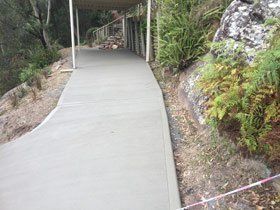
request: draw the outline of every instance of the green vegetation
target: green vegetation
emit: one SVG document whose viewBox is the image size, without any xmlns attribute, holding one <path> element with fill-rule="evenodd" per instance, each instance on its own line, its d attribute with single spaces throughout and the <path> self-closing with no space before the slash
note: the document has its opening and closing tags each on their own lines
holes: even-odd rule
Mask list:
<svg viewBox="0 0 280 210">
<path fill-rule="evenodd" d="M 28 85 L 31 86 L 33 82 L 33 79 L 39 74 L 40 70 L 34 65 L 30 64 L 28 67 L 23 69 L 20 75 L 20 78 L 21 82 L 27 82 Z"/>
<path fill-rule="evenodd" d="M 22 81 L 33 80 L 26 77 L 34 75 L 35 70 L 41 72 L 41 70 L 59 58 L 58 49 L 70 46 L 69 8 L 68 1 L 62 0 L 1 0 L 0 3 L 0 96 L 21 83 Z M 112 16 L 110 12 L 99 12 L 84 11 L 80 13 L 80 20 L 83 24 L 80 25 L 81 37 L 85 37 L 86 32 L 90 27 L 103 25 L 111 20 Z"/>
<path fill-rule="evenodd" d="M 182 69 L 190 64 L 200 56 L 206 53 L 209 49 L 207 43 L 212 40 L 215 33 L 221 17 L 225 9 L 231 1 L 227 0 L 210 1 L 208 0 L 193 0 L 189 1 L 173 0 L 160 0 L 159 5 L 161 12 L 160 22 L 161 26 L 160 35 L 160 53 L 157 55 L 158 59 L 162 66 L 167 66 L 176 69 Z"/>
<path fill-rule="evenodd" d="M 278 18 L 270 18 L 266 20 L 265 23 L 266 26 L 276 26 L 280 27 L 280 19 Z"/>
<path fill-rule="evenodd" d="M 225 49 L 224 43 L 217 43 L 213 45 L 214 52 L 218 52 L 216 57 L 212 57 L 208 59 L 207 64 L 202 70 L 203 75 L 199 85 L 206 95 L 210 97 L 207 103 L 207 114 L 209 123 L 215 127 L 224 127 L 229 125 L 238 129 L 241 135 L 237 138 L 240 145 L 246 147 L 252 152 L 263 152 L 267 154 L 272 161 L 280 158 L 279 126 L 280 124 L 280 37 L 278 31 L 271 43 L 271 47 L 266 51 L 259 53 L 253 65 L 246 64 L 245 58 L 242 54 L 242 46 L 236 49 L 231 46 L 227 46 L 227 50 L 223 53 L 219 52 L 219 49 Z M 230 52 L 233 56 L 227 56 Z"/>
<path fill-rule="evenodd" d="M 236 48 L 235 42 L 229 43 L 224 42 L 209 44 L 212 40 L 221 17 L 225 9 L 231 1 L 220 0 L 218 1 L 194 0 L 190 1 L 168 0 L 161 0 L 159 7 L 162 14 L 160 18 L 161 29 L 160 30 L 160 51 L 157 58 L 162 66 L 177 70 L 183 69 L 195 61 L 201 56 L 209 52 L 211 46 L 214 56 L 209 56 L 206 60 L 206 64 L 201 71 L 203 75 L 199 85 L 203 91 L 210 99 L 206 104 L 208 121 L 214 128 L 223 128 L 230 127 L 236 129 L 236 138 L 240 146 L 248 149 L 251 153 L 256 152 L 266 153 L 273 160 L 280 158 L 280 144 L 278 135 L 280 131 L 280 33 L 279 31 L 280 23 L 278 18 L 267 19 L 264 25 L 273 27 L 279 30 L 273 30 L 274 38 L 271 42 L 271 47 L 267 50 L 258 54 L 256 59 L 253 65 L 248 65 L 246 61 L 246 56 L 241 52 L 244 52 L 243 46 L 239 42 L 239 47 Z"/>
<path fill-rule="evenodd" d="M 28 59 L 31 64 L 32 64 L 37 68 L 42 69 L 52 63 L 58 60 L 59 60 L 60 56 L 58 49 L 53 48 L 49 50 L 42 48 L 38 47 L 40 48 L 33 49 L 33 51 L 30 51 L 29 55 L 29 59 Z"/>
</svg>

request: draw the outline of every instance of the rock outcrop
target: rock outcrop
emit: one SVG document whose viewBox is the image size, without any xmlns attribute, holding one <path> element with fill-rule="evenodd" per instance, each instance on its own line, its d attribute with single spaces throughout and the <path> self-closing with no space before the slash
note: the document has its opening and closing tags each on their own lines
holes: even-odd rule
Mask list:
<svg viewBox="0 0 280 210">
<path fill-rule="evenodd" d="M 266 49 L 269 45 L 269 40 L 275 26 L 268 24 L 266 24 L 269 19 L 276 18 L 280 18 L 280 0 L 234 0 L 224 13 L 221 21 L 221 25 L 214 38 L 214 42 L 219 42 L 223 41 L 228 42 L 234 42 L 234 46 L 238 48 L 239 44 L 244 46 L 244 53 L 247 58 L 248 63 L 252 63 L 258 51 Z M 208 99 L 197 89 L 196 84 L 201 75 L 197 70 L 194 70 L 181 84 L 181 96 L 183 91 L 187 106 L 192 112 L 196 120 L 201 124 L 205 124 L 204 109 L 205 111 L 204 102 Z M 190 68 L 192 71 L 193 67 Z"/>
<path fill-rule="evenodd" d="M 270 34 L 274 26 L 266 24 L 266 21 L 273 18 L 280 17 L 280 0 L 274 0 L 235 0 L 228 8 L 224 14 L 221 21 L 221 26 L 218 30 L 214 38 L 214 42 L 227 41 L 234 41 L 237 45 L 242 44 L 248 59 L 248 62 L 252 62 L 257 52 L 260 50 L 266 49 L 268 47 Z"/>
</svg>

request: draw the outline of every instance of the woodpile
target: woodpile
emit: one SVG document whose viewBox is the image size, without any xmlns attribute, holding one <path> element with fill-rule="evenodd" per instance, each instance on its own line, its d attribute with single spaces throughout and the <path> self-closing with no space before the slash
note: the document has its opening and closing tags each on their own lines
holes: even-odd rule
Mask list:
<svg viewBox="0 0 280 210">
<path fill-rule="evenodd" d="M 121 32 L 117 33 L 116 35 L 108 37 L 108 38 L 104 43 L 100 44 L 99 49 L 108 50 L 113 50 L 121 48 L 124 48 L 124 42 L 123 37 Z"/>
</svg>

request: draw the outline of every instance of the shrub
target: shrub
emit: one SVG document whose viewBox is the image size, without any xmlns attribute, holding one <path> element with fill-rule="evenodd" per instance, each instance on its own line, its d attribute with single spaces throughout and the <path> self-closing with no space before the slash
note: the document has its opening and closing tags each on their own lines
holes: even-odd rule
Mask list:
<svg viewBox="0 0 280 210">
<path fill-rule="evenodd" d="M 28 67 L 23 69 L 19 76 L 22 83 L 26 81 L 29 86 L 32 86 L 38 74 L 40 74 L 40 69 L 38 69 L 35 65 L 29 64 L 29 66 Z"/>
<path fill-rule="evenodd" d="M 210 1 L 204 0 L 193 0 L 189 1 L 173 0 L 162 0 L 160 3 L 161 13 L 160 22 L 161 26 L 160 33 L 160 52 L 157 57 L 162 66 L 167 66 L 176 69 L 182 69 L 190 64 L 200 56 L 209 50 L 207 43 L 213 36 L 219 24 L 214 24 L 215 22 L 219 22 L 224 10 L 231 1 L 229 0 Z"/>
<path fill-rule="evenodd" d="M 13 88 L 19 84 L 20 82 L 19 76 L 21 68 L 26 65 L 24 62 L 24 60 L 21 55 L 17 55 L 9 56 L 11 55 L 1 56 L 0 54 L 0 96 Z"/>
<path fill-rule="evenodd" d="M 29 53 L 29 60 L 30 64 L 26 68 L 22 69 L 20 74 L 19 77 L 21 82 L 27 82 L 28 86 L 36 85 L 36 87 L 40 90 L 42 90 L 42 75 L 43 75 L 47 78 L 50 72 L 50 70 L 47 66 L 52 63 L 56 61 L 60 58 L 60 55 L 56 49 L 48 50 L 49 49 L 37 48 L 35 50 Z"/>
<path fill-rule="evenodd" d="M 35 47 L 35 49 L 31 51 L 25 52 L 20 52 L 15 55 L 8 55 L 10 54 L 4 56 L 0 54 L 0 96 L 11 89 L 20 84 L 20 82 L 27 82 L 31 85 L 32 81 L 34 78 L 35 73 L 39 73 L 41 69 L 45 68 L 50 64 L 56 61 L 60 58 L 60 54 L 55 46 L 52 50 L 47 50 L 40 47 Z"/>
<path fill-rule="evenodd" d="M 94 41 L 94 37 L 93 32 L 98 29 L 97 27 L 93 27 L 89 29 L 88 29 L 86 33 L 86 41 L 88 46 L 91 47 L 92 47 L 92 45 Z"/>
<path fill-rule="evenodd" d="M 52 73 L 51 68 L 47 67 L 43 69 L 42 72 L 43 75 L 45 79 L 48 79 L 51 74 Z"/>
<path fill-rule="evenodd" d="M 164 20 L 165 24 L 162 27 L 162 31 L 161 35 L 160 44 L 161 50 L 158 56 L 160 63 L 164 66 L 168 66 L 181 69 L 197 58 L 199 56 L 206 52 L 205 44 L 205 37 L 206 35 L 204 30 L 197 30 L 199 23 L 190 21 L 190 17 L 185 15 L 179 14 L 175 17 L 173 16 L 165 17 Z M 167 28 L 172 28 L 172 31 Z"/>
<path fill-rule="evenodd" d="M 15 92 L 13 94 L 12 92 L 9 96 L 9 98 L 13 107 L 17 107 L 19 103 L 19 98 Z"/>
<path fill-rule="evenodd" d="M 280 143 L 279 139 L 274 141 L 268 141 L 267 137 L 273 135 L 273 130 L 279 130 L 280 122 L 280 39 L 278 33 L 275 38 L 270 49 L 260 53 L 252 66 L 246 65 L 242 56 L 240 48 L 234 49 L 227 48 L 231 51 L 232 56 L 225 57 L 221 54 L 208 60 L 207 64 L 202 70 L 203 75 L 199 85 L 205 94 L 209 95 L 209 100 L 207 103 L 207 112 L 208 122 L 214 126 L 227 125 L 235 122 L 239 123 L 240 136 L 239 141 L 240 145 L 246 146 L 252 152 L 261 151 L 278 156 L 273 158 L 280 158 L 280 151 L 274 151 L 280 148 Z"/>
<path fill-rule="evenodd" d="M 37 68 L 42 69 L 52 63 L 60 59 L 60 55 L 57 49 L 50 49 L 52 50 L 42 48 L 40 47 L 36 47 L 34 51 L 30 51 L 29 56 L 29 62 Z"/>
</svg>

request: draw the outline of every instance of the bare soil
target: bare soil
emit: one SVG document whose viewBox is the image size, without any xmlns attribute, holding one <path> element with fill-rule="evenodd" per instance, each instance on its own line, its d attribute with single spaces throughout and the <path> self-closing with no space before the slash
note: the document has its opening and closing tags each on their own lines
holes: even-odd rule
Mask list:
<svg viewBox="0 0 280 210">
<path fill-rule="evenodd" d="M 179 98 L 180 79 L 184 73 L 174 75 L 167 71 L 163 71 L 155 62 L 152 66 L 155 76 L 158 80 L 163 92 L 166 106 L 168 114 L 178 179 L 182 205 L 185 206 L 198 202 L 204 199 L 210 198 L 246 185 L 253 183 L 269 176 L 271 172 L 264 163 L 262 159 L 250 158 L 252 159 L 245 158 L 233 143 L 228 139 L 219 137 L 216 133 L 207 128 L 199 126 L 192 118 L 191 112 L 186 107 Z M 216 202 L 209 203 L 206 205 L 193 208 L 191 209 L 255 209 L 259 210 L 264 209 L 280 209 L 280 197 L 271 182 L 262 186 L 258 187 L 227 197 Z"/>
<path fill-rule="evenodd" d="M 0 144 L 2 144 L 16 139 L 37 127 L 56 106 L 58 101 L 65 86 L 70 77 L 70 73 L 61 73 L 60 71 L 63 69 L 70 69 L 70 64 L 68 56 L 69 54 L 69 49 L 62 49 L 61 52 L 62 56 L 61 60 L 57 62 L 50 66 L 51 70 L 51 73 L 47 79 L 42 76 L 41 79 L 42 86 L 42 90 L 40 90 L 34 86 L 30 87 L 25 84 L 19 86 L 10 91 L 0 98 Z"/>
</svg>

